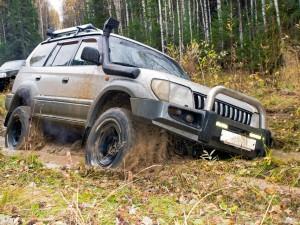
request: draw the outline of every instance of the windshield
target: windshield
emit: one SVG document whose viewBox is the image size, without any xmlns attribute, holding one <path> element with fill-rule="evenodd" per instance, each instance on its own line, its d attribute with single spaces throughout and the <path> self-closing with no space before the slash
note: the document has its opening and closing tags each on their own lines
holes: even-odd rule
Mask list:
<svg viewBox="0 0 300 225">
<path fill-rule="evenodd" d="M 110 59 L 112 63 L 128 66 L 154 70 L 171 74 L 185 79 L 189 79 L 187 75 L 179 65 L 173 60 L 159 53 L 141 45 L 133 43 L 129 41 L 119 38 L 111 36 L 110 39 Z"/>
<path fill-rule="evenodd" d="M 24 61 L 23 60 L 20 60 L 16 61 L 11 61 L 4 63 L 1 67 L 1 69 L 8 70 L 8 69 L 15 70 L 19 70 L 23 65 Z"/>
</svg>

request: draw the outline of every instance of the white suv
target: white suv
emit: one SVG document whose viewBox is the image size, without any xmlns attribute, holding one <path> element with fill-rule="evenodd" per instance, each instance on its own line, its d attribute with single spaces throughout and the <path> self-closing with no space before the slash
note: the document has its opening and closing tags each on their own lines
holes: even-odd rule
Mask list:
<svg viewBox="0 0 300 225">
<path fill-rule="evenodd" d="M 30 118 L 37 118 L 65 123 L 83 127 L 84 131 L 82 139 L 86 146 L 86 157 L 87 163 L 104 167 L 115 167 L 124 162 L 125 154 L 129 157 L 137 157 L 132 153 L 134 148 L 138 148 L 138 142 L 142 139 L 148 142 L 155 141 L 145 127 L 153 126 L 179 136 L 184 139 L 207 147 L 241 155 L 250 158 L 265 154 L 266 145 L 271 144 L 271 133 L 266 129 L 265 112 L 259 101 L 240 93 L 220 86 L 211 89 L 191 81 L 188 76 L 178 64 L 170 57 L 150 47 L 130 39 L 118 35 L 110 34 L 112 30 L 118 26 L 118 21 L 110 18 L 105 24 L 103 31 L 89 24 L 48 33 L 51 37 L 39 45 L 26 60 L 26 65 L 21 70 L 16 78 L 11 94 L 7 95 L 6 104 L 8 112 L 5 122 L 7 127 L 6 138 L 6 146 L 11 149 L 20 149 L 24 143 L 28 130 Z M 158 151 L 155 145 L 151 151 Z M 201 152 L 202 148 L 192 150 Z"/>
</svg>

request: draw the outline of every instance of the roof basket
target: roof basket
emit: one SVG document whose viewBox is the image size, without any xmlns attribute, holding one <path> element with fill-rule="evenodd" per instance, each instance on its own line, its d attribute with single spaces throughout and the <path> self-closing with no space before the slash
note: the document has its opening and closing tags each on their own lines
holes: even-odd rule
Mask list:
<svg viewBox="0 0 300 225">
<path fill-rule="evenodd" d="M 94 25 L 90 24 L 86 24 L 84 25 L 78 26 L 64 29 L 60 30 L 53 31 L 52 29 L 48 29 L 47 32 L 47 36 L 50 38 L 48 39 L 52 39 L 60 37 L 74 35 L 75 37 L 78 33 L 83 32 L 87 32 L 96 31 L 98 30 Z"/>
</svg>

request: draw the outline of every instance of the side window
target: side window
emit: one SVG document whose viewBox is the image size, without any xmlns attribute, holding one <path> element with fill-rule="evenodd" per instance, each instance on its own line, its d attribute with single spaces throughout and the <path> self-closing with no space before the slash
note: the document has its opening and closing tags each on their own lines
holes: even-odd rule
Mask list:
<svg viewBox="0 0 300 225">
<path fill-rule="evenodd" d="M 52 52 L 45 65 L 46 66 L 51 66 L 56 56 L 62 45 L 57 45 L 53 51 Z"/>
<path fill-rule="evenodd" d="M 76 54 L 76 55 L 71 64 L 73 66 L 91 65 L 95 65 L 95 64 L 88 62 L 85 61 L 81 59 L 81 55 L 84 48 L 86 47 L 90 47 L 98 49 L 98 44 L 96 39 L 86 39 L 84 40 L 83 40 Z"/>
<path fill-rule="evenodd" d="M 77 41 L 75 42 L 70 42 L 61 44 L 61 46 L 52 64 L 52 66 L 68 66 L 69 63 L 73 56 L 74 56 L 75 52 L 77 49 L 78 42 Z"/>
<path fill-rule="evenodd" d="M 37 49 L 33 55 L 30 60 L 30 65 L 33 67 L 42 67 L 44 64 L 49 55 L 56 44 L 57 43 L 47 43 L 49 44 L 45 44 L 39 45 Z"/>
</svg>

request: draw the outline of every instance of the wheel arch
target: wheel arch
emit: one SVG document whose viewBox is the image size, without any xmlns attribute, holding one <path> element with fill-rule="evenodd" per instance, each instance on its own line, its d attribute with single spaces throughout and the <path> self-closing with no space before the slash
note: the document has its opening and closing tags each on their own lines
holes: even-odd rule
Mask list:
<svg viewBox="0 0 300 225">
<path fill-rule="evenodd" d="M 12 112 L 18 107 L 21 106 L 26 106 L 33 107 L 34 103 L 34 96 L 38 93 L 36 88 L 32 88 L 32 86 L 28 86 L 27 85 L 20 87 L 14 94 L 9 107 L 4 123 L 5 126 L 7 126 L 7 124 Z"/>
<path fill-rule="evenodd" d="M 129 109 L 131 109 L 131 101 L 130 99 L 135 96 L 133 92 L 129 89 L 125 87 L 121 86 L 113 86 L 115 87 L 111 87 L 107 88 L 99 94 L 93 103 L 89 111 L 86 124 L 86 127 L 91 127 L 93 123 L 98 117 L 101 113 L 110 108 L 115 107 L 119 107 L 122 105 L 126 105 L 130 107 Z M 111 103 L 110 100 L 115 100 Z M 122 100 L 125 102 L 120 102 L 120 100 Z"/>
</svg>

